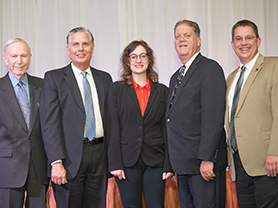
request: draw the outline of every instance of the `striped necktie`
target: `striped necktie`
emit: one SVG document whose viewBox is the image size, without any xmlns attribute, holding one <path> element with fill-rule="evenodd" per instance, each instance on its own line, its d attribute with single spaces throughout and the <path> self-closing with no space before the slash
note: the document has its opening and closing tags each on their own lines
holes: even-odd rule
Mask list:
<svg viewBox="0 0 278 208">
<path fill-rule="evenodd" d="M 235 89 L 234 94 L 231 111 L 230 120 L 230 126 L 229 124 L 230 131 L 230 135 L 231 145 L 235 153 L 238 150 L 236 138 L 235 128 L 234 123 L 234 119 L 236 112 L 238 104 L 238 103 L 240 96 L 242 86 L 244 79 L 244 73 L 247 67 L 243 66 L 242 65 L 240 75 L 238 81 L 237 81 Z"/>
<path fill-rule="evenodd" d="M 175 86 L 172 92 L 171 97 L 169 103 L 170 103 L 169 108 L 171 108 L 172 107 L 174 98 L 176 94 L 178 88 L 181 83 L 184 76 L 184 74 L 186 67 L 185 65 L 184 65 L 180 67 L 179 74 L 177 78 Z"/>
</svg>

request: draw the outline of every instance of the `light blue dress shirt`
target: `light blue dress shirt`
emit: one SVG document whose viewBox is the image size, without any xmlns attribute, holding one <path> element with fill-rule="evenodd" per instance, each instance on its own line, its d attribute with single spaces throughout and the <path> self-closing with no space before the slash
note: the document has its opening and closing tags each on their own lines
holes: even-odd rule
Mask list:
<svg viewBox="0 0 278 208">
<path fill-rule="evenodd" d="M 19 88 L 18 83 L 20 80 L 15 77 L 10 71 L 9 73 L 9 77 L 13 86 L 15 94 L 16 94 L 16 98 L 18 99 L 18 90 Z M 29 104 L 30 102 L 30 97 L 29 88 L 27 75 L 25 74 L 22 80 L 21 81 L 23 82 L 23 86 L 27 93 Z"/>
</svg>

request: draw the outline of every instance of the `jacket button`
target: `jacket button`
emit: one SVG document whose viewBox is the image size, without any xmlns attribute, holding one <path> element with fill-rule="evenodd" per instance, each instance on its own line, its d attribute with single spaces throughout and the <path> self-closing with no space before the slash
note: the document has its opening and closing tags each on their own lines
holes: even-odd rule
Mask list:
<svg viewBox="0 0 278 208">
<path fill-rule="evenodd" d="M 138 140 L 140 143 L 142 139 L 140 138 L 138 138 Z"/>
<path fill-rule="evenodd" d="M 142 130 L 142 126 L 140 126 L 139 129 Z"/>
<path fill-rule="evenodd" d="M 170 119 L 168 117 L 167 122 L 170 122 Z"/>
</svg>

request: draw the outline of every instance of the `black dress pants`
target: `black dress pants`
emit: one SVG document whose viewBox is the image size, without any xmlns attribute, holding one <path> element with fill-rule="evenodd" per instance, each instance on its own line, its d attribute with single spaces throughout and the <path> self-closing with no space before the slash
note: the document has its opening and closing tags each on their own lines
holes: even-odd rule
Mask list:
<svg viewBox="0 0 278 208">
<path fill-rule="evenodd" d="M 61 185 L 53 184 L 53 189 L 56 202 L 58 208 L 106 208 L 106 203 L 107 177 L 104 166 L 104 163 L 102 151 L 103 147 L 103 143 L 93 145 L 89 145 L 85 143 L 83 145 L 83 152 L 80 166 L 77 174 L 72 180 L 68 180 L 68 184 Z"/>
<path fill-rule="evenodd" d="M 234 153 L 234 158 L 236 170 L 236 189 L 239 206 L 239 208 L 278 208 L 278 177 L 269 177 L 266 175 L 253 177 L 248 175 L 244 169 L 239 156 L 238 152 Z"/>
</svg>

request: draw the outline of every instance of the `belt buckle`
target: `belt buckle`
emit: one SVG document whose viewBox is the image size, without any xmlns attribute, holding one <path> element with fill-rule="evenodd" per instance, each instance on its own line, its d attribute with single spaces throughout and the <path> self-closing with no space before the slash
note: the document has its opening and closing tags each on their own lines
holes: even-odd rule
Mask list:
<svg viewBox="0 0 278 208">
<path fill-rule="evenodd" d="M 94 145 L 100 143 L 104 142 L 103 141 L 103 140 L 102 136 L 101 138 L 98 138 L 94 137 L 91 141 L 87 138 L 84 138 L 84 143 L 88 145 Z"/>
<path fill-rule="evenodd" d="M 86 143 L 90 146 L 91 145 L 97 144 L 97 138 L 94 137 L 91 141 L 88 139 L 88 143 Z"/>
</svg>

